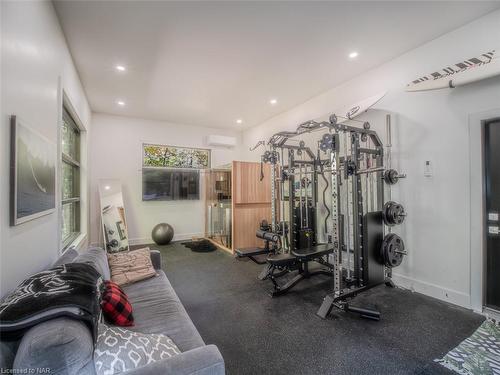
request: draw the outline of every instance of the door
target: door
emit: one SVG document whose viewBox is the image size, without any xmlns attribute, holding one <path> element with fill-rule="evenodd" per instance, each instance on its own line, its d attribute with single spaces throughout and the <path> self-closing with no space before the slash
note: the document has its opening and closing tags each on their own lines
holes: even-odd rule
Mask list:
<svg viewBox="0 0 500 375">
<path fill-rule="evenodd" d="M 499 231 L 500 223 L 499 217 L 500 213 L 500 118 L 486 123 L 485 126 L 484 142 L 485 178 L 486 210 L 486 282 L 486 306 L 500 311 L 500 235 Z"/>
</svg>

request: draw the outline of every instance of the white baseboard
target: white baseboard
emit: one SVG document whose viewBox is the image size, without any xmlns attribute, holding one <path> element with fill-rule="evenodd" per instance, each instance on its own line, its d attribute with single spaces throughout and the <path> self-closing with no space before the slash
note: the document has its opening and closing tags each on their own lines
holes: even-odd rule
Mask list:
<svg viewBox="0 0 500 375">
<path fill-rule="evenodd" d="M 470 299 L 470 295 L 454 290 L 445 288 L 441 286 L 414 279 L 403 275 L 393 273 L 392 278 L 396 285 L 400 287 L 424 294 L 444 301 L 470 309 L 471 308 Z"/>
<path fill-rule="evenodd" d="M 174 242 L 178 241 L 182 241 L 189 240 L 194 237 L 201 237 L 205 234 L 201 233 L 186 233 L 184 234 L 175 234 L 172 241 Z M 150 236 L 149 238 L 133 238 L 129 239 L 129 244 L 132 245 L 142 245 L 151 244 L 155 242 L 153 241 Z"/>
</svg>

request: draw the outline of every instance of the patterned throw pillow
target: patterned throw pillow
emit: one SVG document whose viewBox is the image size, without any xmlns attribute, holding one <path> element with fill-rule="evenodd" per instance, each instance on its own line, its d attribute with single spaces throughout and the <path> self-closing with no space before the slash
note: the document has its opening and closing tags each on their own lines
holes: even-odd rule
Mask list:
<svg viewBox="0 0 500 375">
<path fill-rule="evenodd" d="M 108 261 L 111 273 L 111 280 L 121 286 L 129 284 L 152 277 L 157 275 L 156 271 L 153 267 L 149 248 L 141 249 L 111 254 L 107 254 L 108 258 Z"/>
<path fill-rule="evenodd" d="M 154 362 L 174 356 L 181 353 L 179 349 L 168 336 L 159 334 L 144 334 L 117 327 L 111 327 L 104 324 L 100 324 L 98 337 L 94 352 L 94 360 L 96 371 L 98 375 L 112 375 L 117 374 L 141 367 Z"/>
<path fill-rule="evenodd" d="M 134 326 L 134 320 L 132 312 L 132 307 L 127 296 L 121 288 L 115 283 L 111 281 L 105 281 L 105 289 L 102 294 L 101 307 L 104 315 L 109 322 L 121 326 Z"/>
</svg>

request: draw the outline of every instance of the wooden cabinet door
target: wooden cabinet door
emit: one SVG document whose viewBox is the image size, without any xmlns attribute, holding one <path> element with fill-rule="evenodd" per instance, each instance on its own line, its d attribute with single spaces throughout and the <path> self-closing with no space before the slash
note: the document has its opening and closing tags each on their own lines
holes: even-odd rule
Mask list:
<svg viewBox="0 0 500 375">
<path fill-rule="evenodd" d="M 262 170 L 264 177 L 261 182 L 261 163 L 233 161 L 232 168 L 232 212 L 233 216 L 232 225 L 232 236 L 233 250 L 237 248 L 256 247 L 264 247 L 264 242 L 255 236 L 255 231 L 259 229 L 261 220 L 265 219 L 270 222 L 271 218 L 271 194 L 270 165 L 264 164 Z"/>
<path fill-rule="evenodd" d="M 262 181 L 260 180 L 261 176 L 261 167 L 260 163 L 235 161 L 233 164 L 232 174 L 233 172 L 233 185 L 234 189 L 233 196 L 233 201 L 237 204 L 249 204 L 266 203 L 270 204 L 271 200 L 270 165 L 264 163 L 262 170 L 264 177 Z"/>
</svg>

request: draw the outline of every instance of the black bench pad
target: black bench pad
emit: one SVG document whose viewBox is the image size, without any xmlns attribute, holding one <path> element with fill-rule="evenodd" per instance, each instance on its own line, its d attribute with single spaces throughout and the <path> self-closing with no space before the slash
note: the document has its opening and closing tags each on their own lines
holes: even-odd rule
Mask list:
<svg viewBox="0 0 500 375">
<path fill-rule="evenodd" d="M 267 258 L 267 262 L 275 266 L 283 266 L 294 263 L 297 259 L 295 256 L 291 254 L 286 253 L 284 254 L 280 254 L 272 255 Z"/>
<path fill-rule="evenodd" d="M 235 250 L 236 256 L 240 258 L 247 257 L 255 256 L 270 253 L 270 251 L 263 248 L 253 247 L 255 248 L 247 248 L 237 249 Z"/>
<path fill-rule="evenodd" d="M 312 246 L 308 248 L 298 249 L 292 250 L 292 254 L 300 260 L 309 260 L 316 259 L 322 256 L 333 252 L 332 244 L 319 244 L 321 245 Z"/>
</svg>

